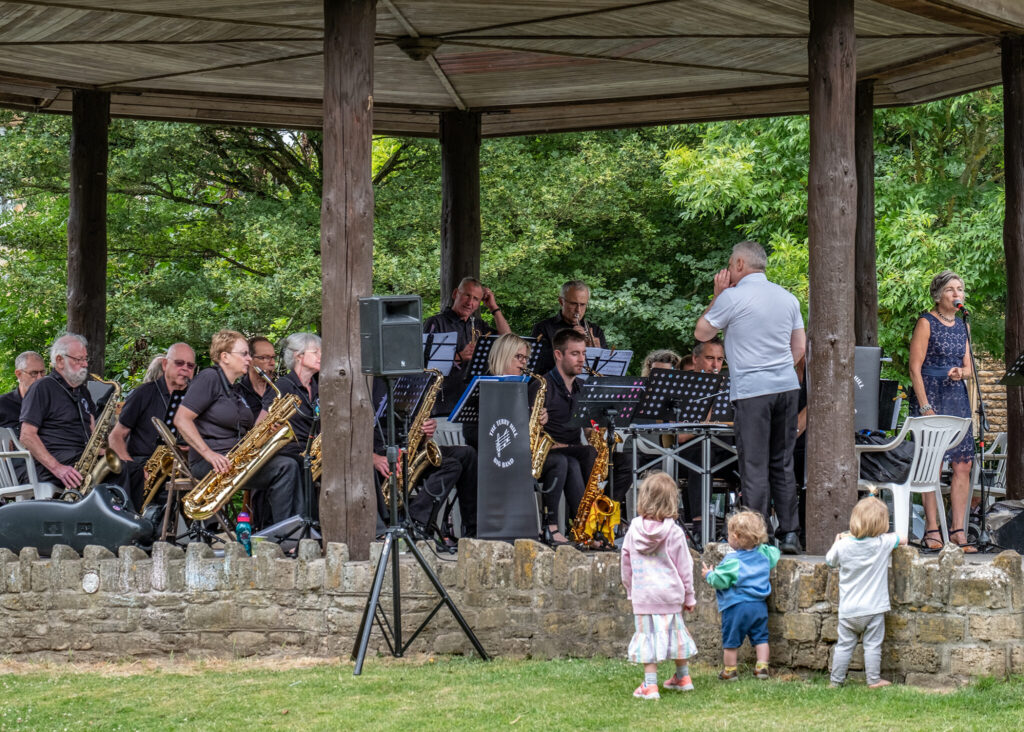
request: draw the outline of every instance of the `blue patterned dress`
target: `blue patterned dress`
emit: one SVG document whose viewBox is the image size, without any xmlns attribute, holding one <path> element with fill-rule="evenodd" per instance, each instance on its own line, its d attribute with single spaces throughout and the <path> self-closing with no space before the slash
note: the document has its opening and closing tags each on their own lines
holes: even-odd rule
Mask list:
<svg viewBox="0 0 1024 732">
<path fill-rule="evenodd" d="M 965 382 L 950 379 L 945 376 L 951 368 L 962 366 L 967 344 L 967 332 L 965 324 L 959 319 L 952 325 L 947 325 L 930 313 L 924 312 L 919 317 L 927 320 L 930 327 L 930 334 L 925 357 L 921 369 L 925 392 L 929 403 L 937 414 L 961 417 L 971 417 L 970 403 Z M 955 463 L 972 462 L 974 452 L 973 431 L 971 426 L 962 442 L 946 453 L 945 458 Z M 921 416 L 916 394 L 912 392 L 910 396 L 910 416 Z"/>
</svg>

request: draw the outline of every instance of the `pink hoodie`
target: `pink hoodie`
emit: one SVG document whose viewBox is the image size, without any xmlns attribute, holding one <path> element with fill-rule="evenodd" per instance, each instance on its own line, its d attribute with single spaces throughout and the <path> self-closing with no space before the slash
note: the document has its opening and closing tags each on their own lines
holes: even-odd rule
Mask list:
<svg viewBox="0 0 1024 732">
<path fill-rule="evenodd" d="M 621 549 L 621 575 L 628 597 L 632 602 L 635 615 L 681 613 L 682 606 L 695 604 L 692 570 L 692 560 L 683 531 L 671 517 L 660 521 L 637 516 L 631 523 Z"/>
</svg>

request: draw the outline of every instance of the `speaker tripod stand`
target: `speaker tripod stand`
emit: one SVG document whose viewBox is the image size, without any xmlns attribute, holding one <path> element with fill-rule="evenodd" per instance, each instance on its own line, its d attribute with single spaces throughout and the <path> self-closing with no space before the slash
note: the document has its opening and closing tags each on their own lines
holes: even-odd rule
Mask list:
<svg viewBox="0 0 1024 732">
<path fill-rule="evenodd" d="M 387 376 L 387 417 L 388 443 L 386 453 L 388 462 L 390 487 L 389 508 L 389 525 L 385 531 L 383 548 L 376 567 L 371 591 L 362 615 L 356 643 L 351 656 L 355 662 L 354 675 L 361 674 L 374 621 L 378 624 L 392 656 L 401 657 L 442 606 L 446 605 L 465 634 L 483 660 L 491 660 L 431 567 L 426 561 L 406 527 L 398 522 L 398 486 L 397 475 L 399 448 L 395 442 L 394 377 Z M 403 541 L 423 572 L 428 578 L 441 598 L 408 639 L 403 643 L 401 608 L 401 567 L 398 544 Z M 392 573 L 392 600 L 393 620 L 389 623 L 387 615 L 380 601 L 389 559 Z"/>
</svg>

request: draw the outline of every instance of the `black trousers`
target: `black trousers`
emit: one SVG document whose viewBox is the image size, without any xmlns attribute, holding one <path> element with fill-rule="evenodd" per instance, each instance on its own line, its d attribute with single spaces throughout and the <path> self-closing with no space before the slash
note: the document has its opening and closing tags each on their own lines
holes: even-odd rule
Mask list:
<svg viewBox="0 0 1024 732">
<path fill-rule="evenodd" d="M 410 501 L 408 509 L 410 518 L 419 523 L 427 525 L 433 522 L 453 486 L 457 493 L 462 521 L 462 536 L 475 538 L 477 523 L 477 457 L 476 450 L 468 446 L 441 446 L 442 464 L 436 468 L 428 468 L 418 491 Z"/>
<path fill-rule="evenodd" d="M 262 500 L 261 496 L 265 496 L 269 504 L 270 512 L 269 525 L 302 513 L 301 494 L 299 482 L 299 468 L 297 462 L 292 458 L 278 454 L 270 459 L 245 485 L 253 497 L 253 501 Z M 197 479 L 201 479 L 212 469 L 208 462 L 200 458 L 191 462 L 190 467 L 193 474 Z M 266 526 L 262 525 L 253 527 L 260 530 Z"/>
<path fill-rule="evenodd" d="M 773 505 L 778 524 L 776 536 L 799 531 L 797 497 L 793 471 L 793 452 L 796 439 L 799 389 L 733 401 L 735 412 L 735 433 L 742 490 L 742 504 L 761 513 L 770 528 L 770 516 Z"/>
<path fill-rule="evenodd" d="M 549 460 L 552 455 L 562 456 L 566 462 L 566 482 L 564 490 L 567 506 L 567 522 L 572 521 L 577 512 L 585 490 L 586 485 L 597 457 L 596 450 L 589 445 L 571 445 L 564 447 L 552 449 L 549 453 Z"/>
<path fill-rule="evenodd" d="M 540 481 L 542 489 L 542 503 L 544 511 L 542 522 L 545 526 L 558 524 L 558 509 L 563 494 L 566 500 L 567 521 L 572 519 L 582 498 L 585 486 L 585 480 L 578 457 L 567 454 L 564 449 L 551 449 L 545 461 Z"/>
<path fill-rule="evenodd" d="M 144 486 L 143 463 L 122 461 L 122 472 L 118 474 L 109 473 L 101 482 L 119 486 L 125 489 L 132 503 L 132 507 L 137 509 L 141 505 Z M 37 479 L 41 482 L 51 482 L 57 491 L 64 489 L 63 483 L 47 469 L 36 462 Z M 54 455 L 62 464 L 74 466 L 81 455 L 64 455 L 60 457 Z M 25 468 L 25 480 L 27 483 L 27 468 Z"/>
</svg>

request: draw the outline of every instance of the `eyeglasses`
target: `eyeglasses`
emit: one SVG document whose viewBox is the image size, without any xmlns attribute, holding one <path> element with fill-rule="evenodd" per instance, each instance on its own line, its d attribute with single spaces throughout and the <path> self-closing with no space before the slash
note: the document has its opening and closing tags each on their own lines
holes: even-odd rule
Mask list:
<svg viewBox="0 0 1024 732">
<path fill-rule="evenodd" d="M 250 352 L 247 350 L 239 352 L 235 351 L 230 351 L 229 353 L 240 356 L 242 358 L 246 358 L 250 357 Z"/>
<path fill-rule="evenodd" d="M 276 360 L 276 355 L 270 354 L 272 355 L 254 356 L 251 358 L 254 360 L 267 362 L 265 361 L 272 361 Z"/>
<path fill-rule="evenodd" d="M 515 360 L 521 363 L 527 363 L 529 360 L 529 354 L 518 354 L 518 353 L 514 355 Z"/>
<path fill-rule="evenodd" d="M 186 367 L 192 371 L 196 367 L 195 363 L 179 359 L 175 359 L 170 362 L 177 368 Z"/>
<path fill-rule="evenodd" d="M 88 357 L 76 357 L 69 354 L 65 354 L 64 357 L 66 359 L 77 363 L 84 364 L 88 363 Z"/>
<path fill-rule="evenodd" d="M 36 378 L 40 378 L 46 375 L 45 370 L 37 370 L 33 371 L 27 371 L 23 372 L 31 377 Z"/>
</svg>

